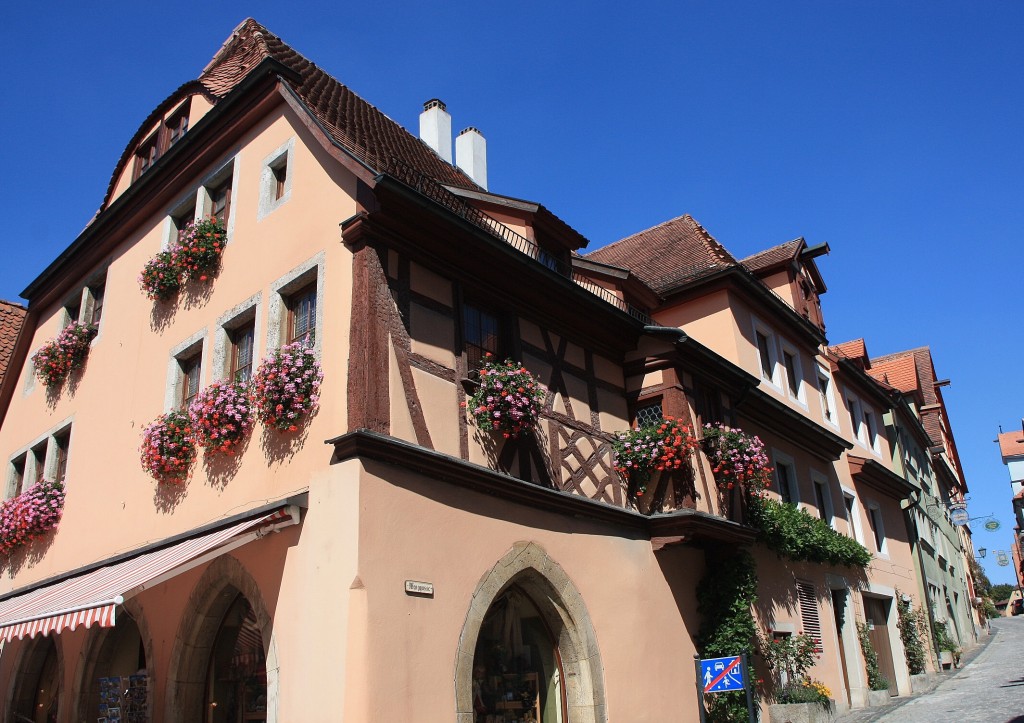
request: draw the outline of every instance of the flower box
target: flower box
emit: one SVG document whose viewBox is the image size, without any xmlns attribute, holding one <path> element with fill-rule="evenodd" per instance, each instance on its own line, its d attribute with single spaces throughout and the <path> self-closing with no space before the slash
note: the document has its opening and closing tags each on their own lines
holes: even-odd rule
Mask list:
<svg viewBox="0 0 1024 723">
<path fill-rule="evenodd" d="M 96 326 L 75 321 L 66 326 L 56 338 L 45 343 L 31 358 L 37 378 L 49 387 L 57 387 L 70 375 L 71 371 L 81 367 L 88 353 L 90 343 L 97 333 Z"/>
<path fill-rule="evenodd" d="M 283 431 L 296 431 L 301 423 L 316 411 L 323 374 L 313 349 L 306 341 L 301 340 L 281 347 L 261 363 L 250 383 L 251 400 L 257 417 L 268 427 Z"/>
<path fill-rule="evenodd" d="M 9 556 L 17 549 L 57 526 L 62 515 L 65 497 L 64 484 L 59 481 L 43 480 L 16 496 L 0 504 L 0 554 Z"/>
<path fill-rule="evenodd" d="M 179 483 L 185 480 L 196 455 L 196 448 L 193 438 L 193 430 L 191 420 L 187 413 L 180 411 L 173 411 L 159 417 L 143 430 L 143 443 L 140 449 L 142 467 L 159 482 L 170 483 Z"/>
<path fill-rule="evenodd" d="M 199 393 L 189 406 L 189 413 L 195 441 L 209 453 L 218 452 L 233 455 L 235 449 L 244 439 L 251 427 L 251 409 L 247 387 L 244 384 L 224 380 L 213 382 Z"/>
<path fill-rule="evenodd" d="M 773 704 L 768 707 L 770 723 L 830 723 L 835 720 L 835 704 L 831 700 L 827 705 L 820 703 L 801 703 Z"/>
<path fill-rule="evenodd" d="M 141 287 L 147 297 L 154 301 L 165 301 L 171 299 L 180 289 L 185 282 L 190 280 L 205 281 L 218 271 L 227 233 L 222 224 L 214 217 L 191 222 L 180 232 L 178 240 L 168 249 L 160 252 L 147 262 L 138 280 Z"/>
<path fill-rule="evenodd" d="M 691 454 L 699 445 L 690 428 L 672 417 L 665 417 L 652 423 L 628 431 L 615 433 L 612 440 L 613 462 L 616 470 L 629 487 L 630 493 L 638 497 L 646 493 L 654 472 L 677 469 L 689 464 Z"/>
<path fill-rule="evenodd" d="M 524 366 L 509 359 L 501 363 L 495 362 L 492 355 L 488 353 L 482 366 L 479 370 L 479 385 L 466 404 L 481 430 L 500 432 L 504 438 L 516 439 L 535 430 L 546 394 L 545 389 Z"/>
</svg>

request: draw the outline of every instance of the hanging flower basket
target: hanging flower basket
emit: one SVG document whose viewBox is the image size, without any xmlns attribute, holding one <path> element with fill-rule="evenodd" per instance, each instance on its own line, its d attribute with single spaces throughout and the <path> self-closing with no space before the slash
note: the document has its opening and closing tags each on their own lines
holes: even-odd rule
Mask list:
<svg viewBox="0 0 1024 723">
<path fill-rule="evenodd" d="M 159 482 L 168 483 L 179 483 L 185 480 L 197 451 L 192 437 L 193 433 L 191 420 L 188 414 L 182 411 L 174 411 L 160 416 L 143 430 L 143 442 L 140 450 L 142 467 Z"/>
<path fill-rule="evenodd" d="M 717 484 L 720 490 L 733 490 L 737 484 L 743 485 L 748 495 L 761 496 L 771 485 L 772 467 L 763 442 L 755 435 L 749 435 L 739 429 L 718 423 L 714 425 L 706 424 L 703 430 L 703 448 L 708 457 Z"/>
<path fill-rule="evenodd" d="M 250 392 L 256 416 L 267 426 L 283 431 L 296 431 L 299 424 L 317 410 L 321 382 L 323 378 L 321 367 L 311 346 L 303 339 L 279 348 L 269 357 L 263 360 L 250 383 Z"/>
<path fill-rule="evenodd" d="M 166 301 L 173 297 L 185 282 L 190 280 L 205 281 L 219 270 L 226 234 L 224 227 L 217 219 L 207 218 L 191 222 L 180 232 L 178 240 L 168 249 L 159 253 L 147 262 L 139 278 L 140 287 L 152 301 Z"/>
<path fill-rule="evenodd" d="M 613 464 L 622 478 L 639 497 L 643 495 L 654 471 L 677 469 L 688 463 L 690 453 L 697 448 L 699 444 L 688 425 L 681 424 L 674 417 L 665 417 L 660 420 L 628 431 L 615 433 L 612 443 L 613 451 Z"/>
<path fill-rule="evenodd" d="M 178 293 L 182 284 L 182 279 L 178 267 L 175 253 L 169 250 L 159 253 L 147 262 L 139 278 L 140 286 L 148 298 L 153 301 L 166 301 Z"/>
<path fill-rule="evenodd" d="M 58 481 L 43 480 L 29 488 L 19 495 L 0 504 L 0 554 L 9 555 L 18 548 L 57 526 L 62 514 L 65 497 L 64 485 Z"/>
<path fill-rule="evenodd" d="M 505 438 L 517 439 L 522 435 L 531 433 L 536 427 L 545 397 L 546 391 L 523 365 L 510 359 L 500 363 L 495 362 L 492 355 L 488 353 L 479 371 L 479 385 L 469 399 L 467 405 L 480 428 L 502 433 Z"/>
<path fill-rule="evenodd" d="M 56 338 L 47 342 L 33 355 L 32 360 L 37 378 L 48 386 L 57 386 L 63 382 L 73 370 L 81 367 L 88 353 L 90 343 L 97 333 L 97 327 L 75 321 L 64 328 Z"/>
<path fill-rule="evenodd" d="M 214 382 L 199 393 L 188 408 L 195 441 L 208 452 L 219 452 L 233 455 L 234 449 L 244 438 L 251 427 L 251 409 L 246 385 L 225 380 Z"/>
</svg>

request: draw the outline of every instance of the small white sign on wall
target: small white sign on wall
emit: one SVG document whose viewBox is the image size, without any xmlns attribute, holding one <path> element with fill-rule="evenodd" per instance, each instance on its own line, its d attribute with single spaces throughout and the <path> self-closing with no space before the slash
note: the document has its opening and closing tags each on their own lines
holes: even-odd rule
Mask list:
<svg viewBox="0 0 1024 723">
<path fill-rule="evenodd" d="M 405 580 L 405 590 L 407 594 L 419 596 L 433 597 L 434 593 L 434 587 L 432 583 L 409 580 Z"/>
</svg>

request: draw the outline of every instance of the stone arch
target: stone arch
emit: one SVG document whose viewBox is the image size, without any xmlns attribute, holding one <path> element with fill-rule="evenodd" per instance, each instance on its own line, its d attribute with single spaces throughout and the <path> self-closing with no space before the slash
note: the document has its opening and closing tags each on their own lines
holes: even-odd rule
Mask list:
<svg viewBox="0 0 1024 723">
<path fill-rule="evenodd" d="M 602 663 L 593 624 L 580 593 L 563 569 L 535 542 L 519 542 L 488 571 L 477 586 L 461 633 L 455 668 L 455 688 L 457 723 L 473 723 L 472 680 L 474 654 L 482 623 L 491 605 L 513 584 L 527 593 L 536 605 L 556 641 L 564 675 L 563 683 L 567 705 L 568 723 L 603 723 L 607 720 Z"/>
<path fill-rule="evenodd" d="M 4 710 L 3 720 L 16 721 L 14 713 L 26 704 L 30 708 L 34 705 L 36 684 L 52 646 L 56 654 L 57 676 L 59 683 L 63 683 L 65 670 L 64 652 L 57 635 L 48 636 L 39 635 L 32 639 L 23 639 L 20 654 L 16 659 Z M 58 720 L 63 718 L 65 706 L 65 696 L 58 696 Z"/>
<path fill-rule="evenodd" d="M 255 614 L 265 648 L 267 680 L 267 723 L 277 723 L 279 668 L 272 620 L 258 585 L 238 559 L 226 553 L 218 557 L 211 563 L 195 586 L 185 606 L 171 654 L 167 679 L 165 720 L 203 720 L 207 666 L 216 636 L 225 613 L 239 594 L 244 596 Z"/>
<path fill-rule="evenodd" d="M 94 625 L 88 632 L 87 640 L 81 651 L 73 685 L 72 694 L 68 699 L 74 702 L 72 720 L 89 720 L 97 717 L 97 711 L 90 708 L 91 684 L 98 678 L 97 671 L 107 664 L 110 652 L 105 644 L 112 639 L 116 628 L 102 628 Z M 150 681 L 155 679 L 152 637 L 141 606 L 136 599 L 127 599 L 116 614 L 119 621 L 125 614 L 132 620 L 138 631 L 144 651 Z M 151 684 L 148 691 L 148 708 L 152 711 L 154 690 Z"/>
</svg>

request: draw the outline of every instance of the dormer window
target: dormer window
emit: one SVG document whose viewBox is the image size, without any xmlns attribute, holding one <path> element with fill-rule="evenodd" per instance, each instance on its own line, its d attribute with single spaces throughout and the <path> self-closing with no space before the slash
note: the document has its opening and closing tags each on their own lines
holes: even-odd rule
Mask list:
<svg viewBox="0 0 1024 723">
<path fill-rule="evenodd" d="M 167 147 L 168 149 L 181 140 L 187 131 L 189 119 L 188 112 L 188 103 L 183 108 L 176 112 L 167 122 Z"/>
<path fill-rule="evenodd" d="M 152 135 L 139 146 L 135 155 L 135 165 L 133 173 L 133 182 L 140 177 L 153 166 L 159 157 L 163 155 L 169 148 L 182 139 L 188 128 L 190 101 L 186 101 L 154 131 Z"/>
<path fill-rule="evenodd" d="M 159 155 L 158 140 L 158 134 L 154 133 L 148 140 L 141 144 L 136 154 L 135 168 L 133 180 L 137 179 L 152 167 Z"/>
</svg>

